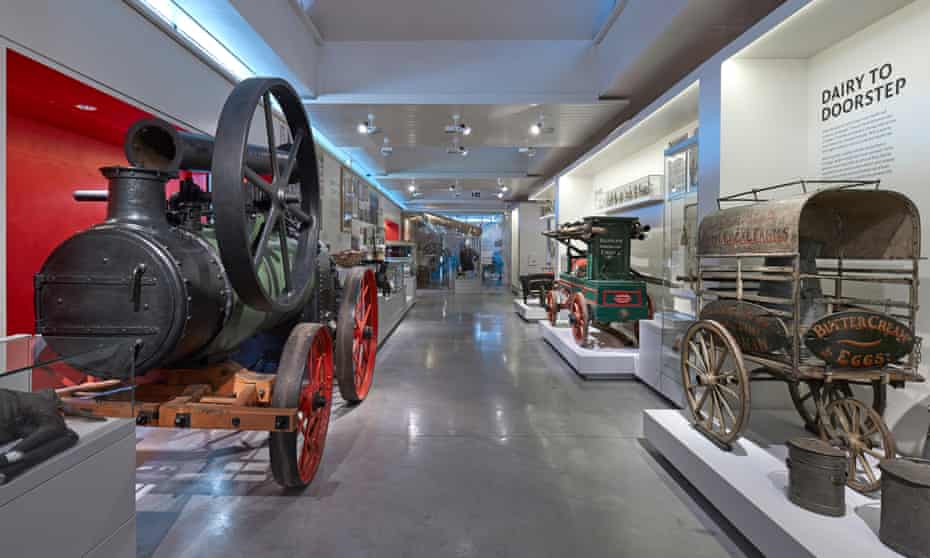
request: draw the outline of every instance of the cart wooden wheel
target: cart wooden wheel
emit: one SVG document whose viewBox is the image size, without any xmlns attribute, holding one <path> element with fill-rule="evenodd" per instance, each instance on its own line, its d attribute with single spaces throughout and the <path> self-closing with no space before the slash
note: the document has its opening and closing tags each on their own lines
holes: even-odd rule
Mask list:
<svg viewBox="0 0 930 558">
<path fill-rule="evenodd" d="M 558 319 L 558 315 L 561 309 L 561 306 L 559 302 L 559 294 L 556 289 L 552 289 L 546 292 L 546 307 L 548 320 L 552 326 L 556 325 Z"/>
<path fill-rule="evenodd" d="M 820 419 L 824 409 L 835 400 L 856 397 L 850 382 L 837 380 L 828 383 L 817 380 L 809 380 L 797 382 L 789 382 L 788 387 L 792 400 L 807 429 L 816 435 L 820 435 Z M 871 383 L 867 389 L 871 389 L 872 395 L 872 409 L 882 416 L 886 405 L 886 385 L 879 381 Z"/>
<path fill-rule="evenodd" d="M 271 401 L 273 408 L 297 408 L 297 419 L 296 432 L 271 432 L 269 443 L 272 473 L 279 485 L 289 488 L 303 488 L 313 480 L 322 458 L 332 405 L 333 373 L 332 341 L 328 329 L 320 324 L 301 323 L 293 328 L 282 353 Z"/>
<path fill-rule="evenodd" d="M 847 452 L 848 468 L 847 485 L 860 492 L 871 492 L 880 488 L 880 471 L 878 464 L 881 460 L 895 458 L 895 443 L 892 435 L 879 414 L 856 399 L 847 398 L 835 401 L 826 407 L 822 434 L 823 438 L 843 448 Z"/>
<path fill-rule="evenodd" d="M 847 381 L 834 381 L 827 383 L 817 380 L 789 382 L 788 387 L 792 400 L 799 414 L 805 423 L 805 428 L 816 435 L 820 434 L 821 415 L 825 407 L 837 400 L 854 397 L 852 390 Z"/>
<path fill-rule="evenodd" d="M 344 296 L 340 306 L 336 335 L 336 370 L 340 392 L 344 400 L 351 403 L 362 402 L 369 392 L 372 382 L 378 343 L 378 312 L 377 287 L 374 274 L 369 268 L 356 267 L 349 272 L 343 292 Z"/>
<path fill-rule="evenodd" d="M 586 301 L 582 293 L 575 293 L 570 300 L 570 316 L 569 316 L 573 337 L 576 343 L 581 346 L 585 345 L 587 341 L 589 329 L 589 314 Z"/>
<path fill-rule="evenodd" d="M 750 401 L 749 379 L 740 348 L 732 336 L 720 323 L 710 320 L 701 320 L 691 325 L 685 335 L 682 345 L 681 370 L 686 399 L 696 425 L 704 434 L 725 447 L 737 439 L 748 420 Z"/>
</svg>

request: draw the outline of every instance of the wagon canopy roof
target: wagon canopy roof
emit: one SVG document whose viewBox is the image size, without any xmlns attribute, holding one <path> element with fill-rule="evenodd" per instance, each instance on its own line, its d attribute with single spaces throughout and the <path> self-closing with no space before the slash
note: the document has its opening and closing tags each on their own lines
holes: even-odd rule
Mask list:
<svg viewBox="0 0 930 558">
<path fill-rule="evenodd" d="M 702 256 L 748 254 L 795 254 L 799 252 L 799 240 L 812 241 L 822 246 L 817 257 L 860 259 L 912 259 L 920 256 L 920 220 L 918 210 L 907 196 L 893 191 L 873 189 L 834 188 L 789 198 L 721 209 L 703 218 L 699 228 L 698 254 Z"/>
</svg>

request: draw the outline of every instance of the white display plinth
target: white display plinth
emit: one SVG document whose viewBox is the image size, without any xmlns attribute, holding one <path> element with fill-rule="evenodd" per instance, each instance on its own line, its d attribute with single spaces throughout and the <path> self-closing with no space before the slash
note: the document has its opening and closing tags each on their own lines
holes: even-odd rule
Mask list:
<svg viewBox="0 0 930 558">
<path fill-rule="evenodd" d="M 675 467 L 751 542 L 766 556 L 863 557 L 899 556 L 879 540 L 880 501 L 846 488 L 847 514 L 843 517 L 828 517 L 808 511 L 793 504 L 787 497 L 788 473 L 785 461 L 788 452 L 782 441 L 791 437 L 806 435 L 799 425 L 795 431 L 779 423 L 778 413 L 756 412 L 755 423 L 772 425 L 774 429 L 781 428 L 781 432 L 770 437 L 753 430 L 735 442 L 733 451 L 723 451 L 695 429 L 680 410 L 645 410 L 643 419 L 644 433 L 649 443 Z M 767 437 L 779 441 L 768 442 Z"/>
<path fill-rule="evenodd" d="M 68 425 L 80 436 L 76 445 L 29 469 L 0 488 L 0 539 L 4 548 L 0 555 L 13 557 L 42 556 L 83 556 L 117 558 L 131 558 L 135 556 L 135 421 L 124 419 L 107 419 L 99 422 L 68 418 Z"/>
<path fill-rule="evenodd" d="M 548 319 L 546 309 L 539 305 L 537 297 L 532 297 L 528 299 L 529 304 L 524 303 L 522 298 L 515 298 L 513 302 L 516 313 L 522 318 L 527 321 L 535 321 Z"/>
<path fill-rule="evenodd" d="M 543 337 L 568 363 L 583 379 L 630 379 L 635 376 L 639 349 L 603 346 L 592 348 L 580 347 L 574 340 L 570 329 L 565 322 L 554 326 L 546 320 L 540 320 L 538 324 Z M 592 337 L 602 337 L 607 335 L 594 328 L 590 328 Z"/>
</svg>

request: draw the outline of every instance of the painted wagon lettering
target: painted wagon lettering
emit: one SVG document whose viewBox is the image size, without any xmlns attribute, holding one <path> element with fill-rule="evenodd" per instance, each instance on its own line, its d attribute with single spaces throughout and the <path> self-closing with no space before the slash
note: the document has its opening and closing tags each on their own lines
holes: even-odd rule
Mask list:
<svg viewBox="0 0 930 558">
<path fill-rule="evenodd" d="M 913 350 L 915 339 L 910 328 L 891 317 L 877 312 L 864 310 L 855 310 L 827 316 L 812 325 L 804 340 L 809 349 L 829 363 L 844 368 L 876 368 L 898 361 Z"/>
<path fill-rule="evenodd" d="M 740 246 L 758 244 L 763 244 L 782 243 L 789 240 L 790 234 L 787 228 L 771 228 L 767 229 L 757 228 L 736 228 L 738 229 L 727 231 L 721 231 L 712 237 L 714 243 L 723 246 Z"/>
</svg>

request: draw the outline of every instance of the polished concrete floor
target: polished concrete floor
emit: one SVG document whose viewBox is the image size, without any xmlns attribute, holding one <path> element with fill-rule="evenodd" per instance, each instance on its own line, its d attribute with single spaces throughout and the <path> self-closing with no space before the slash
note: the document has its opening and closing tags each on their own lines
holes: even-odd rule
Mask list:
<svg viewBox="0 0 930 558">
<path fill-rule="evenodd" d="M 360 407 L 336 407 L 321 468 L 313 484 L 300 494 L 286 494 L 270 479 L 266 435 L 219 432 L 139 430 L 137 479 L 138 547 L 140 556 L 224 557 L 289 556 L 465 557 L 736 556 L 756 554 L 642 439 L 641 410 L 669 405 L 638 382 L 582 382 L 539 336 L 536 325 L 524 322 L 512 312 L 511 298 L 500 295 L 427 295 L 418 302 L 380 351 L 372 395 Z"/>
</svg>

